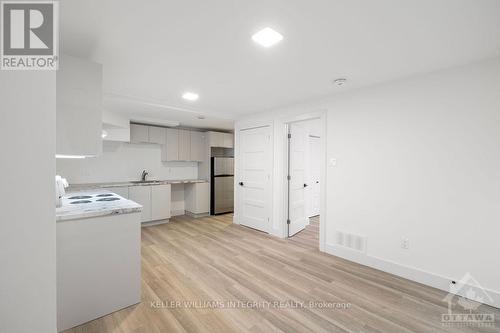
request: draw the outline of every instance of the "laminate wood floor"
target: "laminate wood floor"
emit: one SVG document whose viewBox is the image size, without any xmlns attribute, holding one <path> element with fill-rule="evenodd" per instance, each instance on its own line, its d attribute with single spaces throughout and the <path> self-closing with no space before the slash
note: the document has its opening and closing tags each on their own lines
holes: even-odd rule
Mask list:
<svg viewBox="0 0 500 333">
<path fill-rule="evenodd" d="M 293 244 L 304 247 L 310 249 L 319 249 L 319 216 L 309 218 L 309 225 L 307 225 L 305 229 L 296 234 L 289 239 Z"/>
<path fill-rule="evenodd" d="M 184 216 L 174 218 L 167 224 L 142 228 L 142 303 L 66 331 L 71 333 L 82 332 L 160 333 L 169 332 L 402 332 L 500 332 L 500 311 L 482 304 L 475 313 L 493 313 L 496 319 L 495 327 L 442 327 L 440 315 L 448 312 L 447 303 L 443 302 L 444 292 L 326 254 L 319 252 L 311 234 L 305 233 L 288 240 L 279 239 L 254 230 L 232 224 L 232 215 L 194 219 Z M 459 305 L 454 305 L 454 312 L 464 312 Z M 314 223 L 303 232 L 314 230 Z"/>
</svg>

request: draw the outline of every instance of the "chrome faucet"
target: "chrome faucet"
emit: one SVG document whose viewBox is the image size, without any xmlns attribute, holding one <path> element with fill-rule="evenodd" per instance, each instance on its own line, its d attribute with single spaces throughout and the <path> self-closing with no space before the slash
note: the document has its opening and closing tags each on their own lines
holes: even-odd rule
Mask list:
<svg viewBox="0 0 500 333">
<path fill-rule="evenodd" d="M 141 181 L 146 181 L 146 177 L 150 174 L 145 170 L 143 170 L 142 173 L 141 177 Z"/>
</svg>

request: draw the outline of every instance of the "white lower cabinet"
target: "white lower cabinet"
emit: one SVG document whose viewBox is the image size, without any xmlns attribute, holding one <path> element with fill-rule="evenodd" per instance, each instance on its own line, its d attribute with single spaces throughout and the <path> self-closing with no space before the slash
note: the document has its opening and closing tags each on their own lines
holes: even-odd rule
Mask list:
<svg viewBox="0 0 500 333">
<path fill-rule="evenodd" d="M 163 185 L 141 186 L 130 186 L 128 189 L 128 198 L 133 201 L 143 206 L 141 218 L 141 223 L 169 219 L 171 216 L 171 184 L 165 184 Z"/>
<path fill-rule="evenodd" d="M 151 186 L 130 186 L 129 189 L 129 199 L 143 206 L 141 218 L 141 222 L 147 222 L 151 221 L 152 214 L 151 207 Z"/>
<path fill-rule="evenodd" d="M 151 220 L 153 221 L 167 219 L 171 217 L 171 184 L 166 184 L 164 185 L 159 185 L 151 186 Z"/>
<path fill-rule="evenodd" d="M 210 186 L 208 182 L 198 183 L 186 184 L 185 189 L 185 208 L 187 212 L 197 215 L 200 214 L 208 214 L 210 209 L 210 197 L 209 199 L 210 191 Z"/>
</svg>

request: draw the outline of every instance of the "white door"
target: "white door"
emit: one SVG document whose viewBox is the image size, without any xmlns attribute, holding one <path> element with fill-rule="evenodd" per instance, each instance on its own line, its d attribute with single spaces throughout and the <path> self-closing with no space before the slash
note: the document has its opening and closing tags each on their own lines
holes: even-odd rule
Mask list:
<svg viewBox="0 0 500 333">
<path fill-rule="evenodd" d="M 316 216 L 320 214 L 320 165 L 321 161 L 320 154 L 320 137 L 313 137 L 309 136 L 309 173 L 310 175 L 308 183 L 309 185 L 307 189 L 309 193 L 308 197 L 310 201 L 309 205 L 310 209 L 309 213 L 309 217 Z"/>
<path fill-rule="evenodd" d="M 304 229 L 308 222 L 306 197 L 305 193 L 306 183 L 306 170 L 308 143 L 308 133 L 301 123 L 293 123 L 289 125 L 289 158 L 288 203 L 288 235 L 289 237 Z"/>
<path fill-rule="evenodd" d="M 238 177 L 235 181 L 238 183 L 239 191 L 239 206 L 238 215 L 240 224 L 262 231 L 268 232 L 271 210 L 271 186 L 270 182 L 271 164 L 271 153 L 272 145 L 270 137 L 271 133 L 270 126 L 251 129 L 245 129 L 240 131 L 239 173 Z"/>
</svg>

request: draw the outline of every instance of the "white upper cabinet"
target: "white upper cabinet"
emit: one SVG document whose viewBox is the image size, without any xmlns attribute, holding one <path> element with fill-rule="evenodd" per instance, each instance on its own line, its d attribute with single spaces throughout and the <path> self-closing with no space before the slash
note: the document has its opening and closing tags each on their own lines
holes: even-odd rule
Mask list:
<svg viewBox="0 0 500 333">
<path fill-rule="evenodd" d="M 166 144 L 166 139 L 167 129 L 163 127 L 143 125 L 139 124 L 130 124 L 130 143 L 150 143 L 163 145 Z"/>
<path fill-rule="evenodd" d="M 149 126 L 146 125 L 132 124 L 130 126 L 130 142 L 133 143 L 149 143 Z"/>
<path fill-rule="evenodd" d="M 153 126 L 149 126 L 149 143 L 164 144 L 166 144 L 166 128 Z"/>
<path fill-rule="evenodd" d="M 166 144 L 162 148 L 162 161 L 179 161 L 179 130 L 171 128 L 166 128 Z"/>
<path fill-rule="evenodd" d="M 66 55 L 60 55 L 59 69 L 56 75 L 57 79 L 56 86 L 57 91 L 56 134 L 56 153 L 62 155 L 73 155 L 94 156 L 102 154 L 102 65 L 86 60 Z"/>
<path fill-rule="evenodd" d="M 223 134 L 225 133 L 217 132 L 208 132 L 209 138 L 209 146 L 212 147 L 222 147 L 223 145 L 224 139 Z"/>
<path fill-rule="evenodd" d="M 180 161 L 190 161 L 191 159 L 191 138 L 190 131 L 188 130 L 179 130 L 179 157 L 178 157 Z"/>
<path fill-rule="evenodd" d="M 208 155 L 207 149 L 205 143 L 205 138 L 206 140 L 205 134 L 204 132 L 192 131 L 190 133 L 190 160 L 193 161 L 198 161 L 200 162 L 205 160 L 205 155 Z"/>
<path fill-rule="evenodd" d="M 212 132 L 208 132 L 209 138 L 209 146 L 212 147 L 233 148 L 234 148 L 234 144 L 233 135 L 232 133 Z"/>
<path fill-rule="evenodd" d="M 180 129 L 167 128 L 165 132 L 166 134 L 166 143 L 162 147 L 162 161 L 166 162 L 173 161 L 203 161 L 206 153 L 208 155 L 206 144 L 206 136 L 204 132 L 195 131 Z"/>
<path fill-rule="evenodd" d="M 223 147 L 226 148 L 234 148 L 234 143 L 233 134 L 231 133 L 224 133 L 223 140 Z"/>
</svg>

